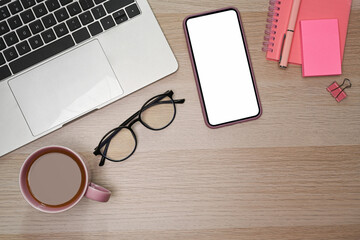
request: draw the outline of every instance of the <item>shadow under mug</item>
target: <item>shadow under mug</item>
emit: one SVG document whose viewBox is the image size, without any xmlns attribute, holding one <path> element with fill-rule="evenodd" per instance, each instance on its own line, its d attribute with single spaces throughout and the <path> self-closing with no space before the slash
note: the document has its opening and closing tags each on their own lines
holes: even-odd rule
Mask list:
<svg viewBox="0 0 360 240">
<path fill-rule="evenodd" d="M 109 200 L 111 193 L 110 191 L 102 187 L 91 182 L 91 175 L 89 171 L 85 161 L 80 155 L 68 148 L 61 146 L 48 146 L 40 149 L 31 154 L 25 161 L 22 166 L 20 172 L 19 180 L 20 188 L 22 194 L 26 201 L 33 207 L 43 212 L 50 213 L 57 213 L 65 211 L 71 208 L 77 204 L 84 196 L 90 199 L 101 202 L 106 202 Z M 36 199 L 32 193 L 29 184 L 28 179 L 28 175 L 30 170 L 33 163 L 41 157 L 45 155 L 51 153 L 57 153 L 64 154 L 73 159 L 77 164 L 80 170 L 81 174 L 81 182 L 80 187 L 75 196 L 69 201 L 63 204 L 57 206 L 53 206 L 45 204 Z"/>
</svg>

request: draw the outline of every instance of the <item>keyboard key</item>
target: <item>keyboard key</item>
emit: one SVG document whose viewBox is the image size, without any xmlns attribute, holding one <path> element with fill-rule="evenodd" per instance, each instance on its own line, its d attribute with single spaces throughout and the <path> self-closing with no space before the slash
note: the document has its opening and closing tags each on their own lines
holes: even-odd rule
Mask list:
<svg viewBox="0 0 360 240">
<path fill-rule="evenodd" d="M 12 75 L 11 74 L 9 67 L 6 65 L 4 67 L 3 65 L 0 69 L 0 80 L 4 79 Z"/>
<path fill-rule="evenodd" d="M 0 0 L 0 6 L 2 6 L 12 1 L 10 0 Z"/>
<path fill-rule="evenodd" d="M 9 64 L 14 74 L 19 72 L 25 69 L 51 57 L 57 54 L 62 52 L 67 49 L 75 45 L 70 35 L 68 35 L 51 43 L 37 50 L 17 59 L 16 60 Z"/>
<path fill-rule="evenodd" d="M 106 0 L 94 0 L 95 2 L 95 4 L 99 4 L 105 1 Z"/>
<path fill-rule="evenodd" d="M 23 27 L 17 30 L 17 33 L 21 41 L 22 40 L 23 40 L 31 36 L 31 33 L 29 28 L 27 27 L 29 26 L 23 26 Z"/>
<path fill-rule="evenodd" d="M 0 23 L 0 35 L 2 35 L 9 32 L 10 30 L 6 22 L 7 21 L 4 21 Z"/>
<path fill-rule="evenodd" d="M 15 2 L 11 2 L 8 6 L 10 10 L 11 13 L 14 14 L 15 14 L 23 10 L 23 9 L 19 1 L 13 1 Z"/>
<path fill-rule="evenodd" d="M 110 0 L 105 3 L 104 4 L 106 9 L 108 13 L 111 13 L 124 7 L 134 2 L 134 0 Z"/>
<path fill-rule="evenodd" d="M 42 38 L 43 38 L 45 43 L 48 43 L 56 39 L 56 37 L 54 31 L 51 29 L 49 29 L 47 30 L 42 33 L 41 34 Z"/>
<path fill-rule="evenodd" d="M 23 41 L 16 45 L 16 49 L 17 49 L 20 55 L 23 55 L 29 52 L 31 49 L 28 43 L 26 42 L 28 41 Z"/>
<path fill-rule="evenodd" d="M 135 16 L 140 14 L 140 12 L 136 4 L 133 4 L 125 8 L 126 11 L 129 17 L 131 18 L 135 17 Z"/>
<path fill-rule="evenodd" d="M 83 25 L 86 25 L 94 21 L 94 19 L 91 14 L 90 11 L 87 11 L 79 15 L 80 20 Z"/>
<path fill-rule="evenodd" d="M 66 22 L 68 27 L 70 31 L 73 31 L 81 27 L 81 24 L 78 18 L 76 17 L 75 17 L 67 21 Z"/>
<path fill-rule="evenodd" d="M 112 17 L 110 16 L 108 16 L 104 18 L 100 21 L 104 29 L 105 30 L 106 30 L 116 25 L 115 24 L 115 23 Z"/>
<path fill-rule="evenodd" d="M 45 2 L 47 7 L 49 11 L 53 11 L 57 9 L 58 8 L 60 8 L 60 4 L 59 4 L 58 0 L 48 0 Z"/>
<path fill-rule="evenodd" d="M 84 11 L 88 9 L 93 7 L 94 6 L 94 2 L 91 0 L 79 0 L 80 4 Z"/>
<path fill-rule="evenodd" d="M 29 9 L 25 11 L 20 14 L 22 21 L 23 19 L 24 24 L 28 23 L 29 22 L 30 22 L 35 19 L 35 17 L 31 9 Z"/>
<path fill-rule="evenodd" d="M 36 0 L 21 0 L 21 2 L 24 7 L 24 8 L 28 8 L 36 4 L 35 1 Z"/>
<path fill-rule="evenodd" d="M 67 8 L 71 16 L 73 16 L 80 13 L 81 11 L 81 10 L 80 6 L 78 2 L 75 2 L 67 6 Z"/>
<path fill-rule="evenodd" d="M 33 10 L 36 16 L 37 17 L 39 18 L 44 15 L 47 14 L 48 11 L 47 10 L 44 4 L 42 3 L 38 5 L 33 8 Z"/>
<path fill-rule="evenodd" d="M 72 2 L 72 0 L 60 0 L 61 5 L 64 6 Z"/>
<path fill-rule="evenodd" d="M 44 28 L 40 20 L 37 20 L 29 24 L 31 30 L 33 34 L 39 33 L 40 31 L 44 30 Z"/>
<path fill-rule="evenodd" d="M 6 48 L 6 45 L 3 39 L 4 38 L 0 38 L 0 51 Z"/>
<path fill-rule="evenodd" d="M 106 14 L 106 12 L 103 6 L 102 5 L 98 5 L 100 6 L 97 6 L 92 9 L 91 10 L 95 18 L 95 19 L 99 19 L 105 16 Z"/>
<path fill-rule="evenodd" d="M 3 54 L 0 53 L 0 66 L 6 63 L 5 59 L 3 55 Z"/>
<path fill-rule="evenodd" d="M 57 36 L 60 37 L 61 37 L 69 32 L 65 24 L 66 23 L 62 23 L 54 27 L 54 29 L 56 33 Z"/>
<path fill-rule="evenodd" d="M 4 51 L 4 55 L 7 61 L 10 61 L 18 57 L 18 55 L 14 47 L 11 47 L 5 50 Z"/>
<path fill-rule="evenodd" d="M 0 20 L 2 20 L 9 17 L 10 15 L 10 13 L 6 6 L 2 7 L 0 9 Z"/>
<path fill-rule="evenodd" d="M 65 8 L 64 8 L 57 10 L 55 13 L 56 18 L 58 22 L 61 22 L 69 18 L 69 14 L 67 12 Z"/>
<path fill-rule="evenodd" d="M 94 36 L 102 32 L 103 32 L 102 28 L 99 22 L 96 22 L 88 26 L 90 32 L 92 36 Z"/>
<path fill-rule="evenodd" d="M 17 15 L 8 19 L 8 23 L 11 29 L 15 29 L 21 26 L 22 24 L 21 20 L 20 19 L 19 15 Z"/>
<path fill-rule="evenodd" d="M 119 24 L 128 20 L 128 17 L 126 15 L 124 10 L 119 10 L 121 11 L 116 12 L 113 14 L 113 18 L 114 18 L 116 23 Z"/>
<path fill-rule="evenodd" d="M 8 34 L 4 36 L 4 39 L 7 45 L 7 46 L 11 46 L 18 42 L 19 40 L 15 33 L 16 32 L 12 32 L 8 33 Z"/>
<path fill-rule="evenodd" d="M 29 42 L 32 48 L 33 49 L 34 49 L 38 48 L 44 44 L 40 36 L 41 35 L 37 35 L 29 39 Z"/>
<path fill-rule="evenodd" d="M 42 21 L 46 29 L 47 28 L 48 28 L 56 24 L 56 21 L 54 15 L 51 13 L 42 18 Z"/>
<path fill-rule="evenodd" d="M 74 37 L 76 43 L 81 43 L 79 42 L 85 41 L 85 40 L 90 38 L 90 35 L 87 29 L 85 28 L 83 28 L 73 33 L 73 37 Z"/>
</svg>

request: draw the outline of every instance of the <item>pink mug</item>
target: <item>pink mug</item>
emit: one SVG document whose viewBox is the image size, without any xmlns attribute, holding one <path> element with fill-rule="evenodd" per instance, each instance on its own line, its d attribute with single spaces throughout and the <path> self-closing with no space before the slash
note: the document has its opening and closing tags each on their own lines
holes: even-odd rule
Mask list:
<svg viewBox="0 0 360 240">
<path fill-rule="evenodd" d="M 60 146 L 48 146 L 40 149 L 31 154 L 25 161 L 21 167 L 19 179 L 20 187 L 22 194 L 27 202 L 34 208 L 47 213 L 56 213 L 65 211 L 76 205 L 84 196 L 90 199 L 101 202 L 106 202 L 110 199 L 111 192 L 108 190 L 91 182 L 91 175 L 85 161 L 80 155 L 68 148 Z M 60 198 L 65 198 L 64 202 L 53 204 L 38 199 L 51 199 L 48 201 L 57 201 L 58 194 L 63 194 Z M 66 194 L 72 194 L 66 197 L 63 193 L 56 188 L 59 184 L 66 185 L 68 189 Z M 72 177 L 77 180 L 74 183 Z"/>
</svg>

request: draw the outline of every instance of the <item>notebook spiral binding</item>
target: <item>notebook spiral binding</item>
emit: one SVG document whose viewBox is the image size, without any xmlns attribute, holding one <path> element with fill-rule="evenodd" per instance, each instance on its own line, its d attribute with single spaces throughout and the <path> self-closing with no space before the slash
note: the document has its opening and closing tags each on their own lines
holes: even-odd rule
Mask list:
<svg viewBox="0 0 360 240">
<path fill-rule="evenodd" d="M 267 17 L 267 22 L 266 26 L 265 31 L 263 46 L 262 50 L 265 52 L 269 52 L 267 51 L 273 52 L 273 49 L 276 32 L 277 25 L 279 14 L 280 7 L 281 3 L 281 0 L 269 0 L 269 5 Z"/>
</svg>

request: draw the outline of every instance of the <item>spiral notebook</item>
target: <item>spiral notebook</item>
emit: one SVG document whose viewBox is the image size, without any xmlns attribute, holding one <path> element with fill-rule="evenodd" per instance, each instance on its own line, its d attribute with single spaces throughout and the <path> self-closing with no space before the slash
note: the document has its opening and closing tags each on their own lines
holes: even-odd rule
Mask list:
<svg viewBox="0 0 360 240">
<path fill-rule="evenodd" d="M 341 58 L 342 60 L 344 51 L 349 18 L 352 0 L 302 0 L 299 11 L 296 26 L 289 58 L 289 63 L 297 64 L 301 65 L 302 61 L 301 56 L 300 21 L 303 20 L 326 19 L 338 19 L 339 27 Z M 292 5 L 293 0 L 270 0 L 268 16 L 264 39 L 265 39 L 263 50 L 267 52 L 266 57 L 269 60 L 279 61 L 283 40 L 284 34 L 286 30 Z"/>
</svg>

